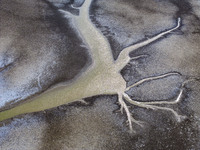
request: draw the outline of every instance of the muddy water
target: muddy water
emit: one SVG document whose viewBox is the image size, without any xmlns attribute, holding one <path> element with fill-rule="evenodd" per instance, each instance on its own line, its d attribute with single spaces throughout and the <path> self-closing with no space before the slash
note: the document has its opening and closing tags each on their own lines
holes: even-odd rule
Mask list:
<svg viewBox="0 0 200 150">
<path fill-rule="evenodd" d="M 80 16 L 74 18 L 73 22 L 78 30 L 79 34 L 85 41 L 88 45 L 94 62 L 86 72 L 84 72 L 71 83 L 55 87 L 39 95 L 34 97 L 27 102 L 9 110 L 0 113 L 0 121 L 6 119 L 10 118 L 17 115 L 27 113 L 39 111 L 47 109 L 75 101 L 80 99 L 97 95 L 106 94 L 116 94 L 117 89 L 120 88 L 120 90 L 125 89 L 126 84 L 122 77 L 113 65 L 114 63 L 110 47 L 108 42 L 103 36 L 95 27 L 92 23 L 89 18 L 89 11 L 91 0 L 87 0 L 80 10 Z"/>
</svg>

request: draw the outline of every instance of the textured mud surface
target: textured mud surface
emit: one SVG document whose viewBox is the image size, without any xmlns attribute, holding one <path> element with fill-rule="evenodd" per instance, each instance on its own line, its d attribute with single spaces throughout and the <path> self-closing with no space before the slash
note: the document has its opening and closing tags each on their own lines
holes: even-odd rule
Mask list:
<svg viewBox="0 0 200 150">
<path fill-rule="evenodd" d="M 53 6 L 47 4 L 42 1 L 30 1 L 23 0 L 15 1 L 0 0 L 0 21 L 1 19 L 0 28 L 1 39 L 0 64 L 1 67 L 8 66 L 0 72 L 0 104 L 2 108 L 6 102 L 11 102 L 15 103 L 24 98 L 47 89 L 58 82 L 67 81 L 74 78 L 80 71 L 82 69 L 89 64 L 89 58 L 86 48 L 79 46 L 83 44 L 81 39 L 78 37 L 68 21 L 60 16 Z"/>
<path fill-rule="evenodd" d="M 192 81 L 187 84 L 184 90 L 184 96 L 182 101 L 173 107 L 181 114 L 187 116 L 185 120 L 179 123 L 175 119 L 169 112 L 133 107 L 131 109 L 135 118 L 144 122 L 144 127 L 133 125 L 137 132 L 130 135 L 128 126 L 126 126 L 126 116 L 115 111 L 119 109 L 116 96 L 98 96 L 86 99 L 89 105 L 78 103 L 62 106 L 42 112 L 19 116 L 1 123 L 0 132 L 0 148 L 4 150 L 19 149 L 42 150 L 50 149 L 54 150 L 59 149 L 67 150 L 74 149 L 80 150 L 84 149 L 91 150 L 97 149 L 108 150 L 112 149 L 121 150 L 139 149 L 144 150 L 154 149 L 183 150 L 200 149 L 200 108 L 199 102 L 200 92 L 200 82 Z M 69 6 L 81 6 L 82 0 L 73 2 L 69 0 L 49 0 L 49 3 L 37 0 L 0 0 L 0 69 L 0 98 L 1 110 L 10 107 L 6 102 L 16 105 L 19 100 L 41 92 L 58 83 L 63 82 L 69 82 L 91 63 L 91 59 L 88 54 L 83 42 L 74 30 L 70 21 L 63 18 L 58 14 L 56 9 L 60 8 L 68 10 L 74 14 L 78 14 L 78 10 Z M 200 74 L 199 60 L 200 56 L 200 10 L 200 4 L 198 0 L 163 0 L 159 1 L 155 0 L 95 0 L 92 5 L 91 10 L 91 19 L 98 29 L 99 28 L 106 37 L 111 45 L 115 60 L 123 48 L 156 34 L 176 24 L 177 17 L 182 17 L 182 23 L 181 29 L 157 41 L 152 44 L 139 49 L 130 55 L 135 56 L 142 54 L 148 55 L 146 57 L 131 61 L 121 72 L 128 85 L 146 77 L 162 74 L 173 71 L 178 71 L 184 76 L 199 78 Z M 148 82 L 130 90 L 129 93 L 134 98 L 141 101 L 158 100 L 162 99 L 169 100 L 175 98 L 183 79 L 178 76 L 172 76 L 164 79 Z"/>
</svg>

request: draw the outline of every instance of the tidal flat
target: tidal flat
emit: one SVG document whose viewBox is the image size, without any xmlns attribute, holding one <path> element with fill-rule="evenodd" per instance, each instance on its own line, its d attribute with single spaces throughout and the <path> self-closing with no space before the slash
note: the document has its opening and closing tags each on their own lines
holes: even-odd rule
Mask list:
<svg viewBox="0 0 200 150">
<path fill-rule="evenodd" d="M 57 149 L 70 150 L 92 150 L 97 149 L 108 150 L 112 149 L 121 150 L 139 149 L 144 150 L 154 149 L 183 150 L 200 149 L 200 107 L 199 103 L 200 89 L 200 70 L 199 66 L 200 48 L 200 4 L 197 0 L 167 0 L 163 1 L 149 0 L 93 0 L 90 7 L 89 17 L 96 28 L 105 38 L 109 42 L 114 61 L 118 58 L 123 49 L 139 42 L 147 40 L 160 33 L 176 26 L 177 18 L 181 18 L 180 28 L 145 46 L 139 48 L 130 53 L 130 57 L 135 59 L 130 60 L 120 72 L 128 87 L 144 79 L 170 73 L 180 73 L 180 75 L 170 76 L 161 79 L 149 81 L 135 87 L 126 92 L 131 98 L 140 102 L 163 101 L 171 101 L 177 98 L 181 88 L 183 89 L 180 102 L 174 105 L 167 104 L 161 107 L 169 107 L 185 118 L 179 123 L 170 111 L 155 109 L 148 109 L 130 105 L 129 110 L 134 118 L 142 122 L 142 127 L 133 122 L 134 133 L 130 133 L 130 128 L 126 123 L 127 119 L 126 112 L 121 113 L 117 94 L 95 95 L 91 97 L 85 98 L 85 102 L 78 101 L 74 103 L 66 104 L 50 109 L 17 116 L 0 122 L 0 148 L 4 150 L 18 149 L 43 150 L 53 150 Z M 79 11 L 85 0 L 16 0 L 0 0 L 0 7 L 0 108 L 1 112 L 31 102 L 30 98 L 37 96 L 52 88 L 72 83 L 84 72 L 93 65 L 94 61 L 87 43 L 80 35 L 74 26 L 72 19 L 65 17 L 59 10 L 66 11 L 73 15 L 79 15 Z M 184 81 L 195 79 L 183 85 Z"/>
</svg>

